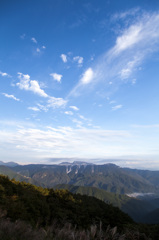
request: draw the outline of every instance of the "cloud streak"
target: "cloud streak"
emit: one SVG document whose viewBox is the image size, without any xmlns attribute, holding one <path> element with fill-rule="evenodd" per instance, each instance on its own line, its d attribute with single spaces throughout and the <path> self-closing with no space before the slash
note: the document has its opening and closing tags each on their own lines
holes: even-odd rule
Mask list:
<svg viewBox="0 0 159 240">
<path fill-rule="evenodd" d="M 158 132 L 156 132 L 156 128 L 152 128 L 147 132 L 148 138 L 146 142 L 145 141 L 143 133 L 138 127 L 130 131 L 120 130 L 114 130 L 87 128 L 82 127 L 82 122 L 78 121 L 74 118 L 74 122 L 78 127 L 55 127 L 47 126 L 41 129 L 36 126 L 29 126 L 29 123 L 25 123 L 13 122 L 7 123 L 7 121 L 1 122 L 0 135 L 0 148 L 2 155 L 6 152 L 10 153 L 9 157 L 16 158 L 16 161 L 21 161 L 21 153 L 24 156 L 23 161 L 29 161 L 35 158 L 38 162 L 41 158 L 43 162 L 45 158 L 59 157 L 57 158 L 66 157 L 91 158 L 96 158 L 100 161 L 101 158 L 110 160 L 115 158 L 122 159 L 120 165 L 126 164 L 125 161 L 127 161 L 127 166 L 142 166 L 147 164 L 147 161 L 152 160 L 156 158 L 156 166 L 158 165 L 158 161 L 156 157 L 159 152 L 158 147 Z M 12 131 L 8 126 L 17 126 Z M 150 139 L 155 137 L 156 141 L 150 142 Z M 7 125 L 6 129 L 3 125 Z M 134 158 L 134 161 L 130 160 Z M 154 154 L 154 149 L 156 150 Z"/>
<path fill-rule="evenodd" d="M 13 95 L 10 95 L 6 93 L 1 93 L 6 97 L 12 99 L 16 101 L 20 101 L 21 100 L 17 98 Z"/>
<path fill-rule="evenodd" d="M 60 55 L 60 56 L 63 62 L 66 63 L 67 63 L 67 55 L 63 54 Z"/>
<path fill-rule="evenodd" d="M 101 88 L 101 82 L 102 84 L 102 91 L 104 86 L 106 91 L 112 92 L 116 91 L 121 84 L 129 82 L 132 84 L 135 74 L 139 69 L 139 68 L 150 55 L 155 52 L 159 51 L 159 44 L 158 46 L 159 38 L 159 12 L 157 12 L 152 14 L 144 13 L 136 18 L 136 23 L 134 19 L 133 24 L 132 24 L 123 29 L 117 37 L 114 46 L 103 54 L 98 60 L 94 61 L 93 65 L 84 72 L 82 77 L 77 84 L 73 89 L 69 95 L 79 96 L 82 92 L 84 86 L 88 91 L 90 88 L 94 89 L 94 86 Z M 123 13 L 121 19 L 125 22 L 127 16 L 131 15 L 131 12 Z M 132 14 L 137 13 L 138 9 L 135 9 Z M 111 85 L 109 84 L 111 81 Z"/>
<path fill-rule="evenodd" d="M 37 44 L 37 40 L 33 37 L 32 36 L 31 41 Z"/>
<path fill-rule="evenodd" d="M 55 128 L 49 127 L 45 129 L 31 128 L 20 128 L 15 131 L 17 132 L 5 131 L 0 131 L 1 138 L 6 145 L 6 148 L 11 145 L 17 151 L 27 151 L 31 156 L 33 152 L 41 153 L 43 157 L 47 156 L 52 157 L 52 154 L 59 154 L 61 155 L 66 153 L 66 156 L 76 156 L 76 154 L 81 152 L 81 156 L 85 157 L 89 155 L 95 156 L 93 155 L 99 156 L 99 151 L 100 149 L 101 156 L 109 152 L 110 154 L 110 148 L 109 150 L 110 143 L 114 146 L 113 142 L 117 145 L 117 142 L 121 140 L 122 142 L 128 140 L 130 136 L 129 132 L 123 131 L 114 131 L 99 129 L 93 129 L 79 128 L 81 129 L 67 127 L 63 127 Z M 91 149 L 94 145 L 93 150 Z"/>
<path fill-rule="evenodd" d="M 88 85 L 92 82 L 94 77 L 94 73 L 92 69 L 93 68 L 88 68 L 83 74 L 78 83 L 69 94 L 68 97 L 72 96 L 76 96 L 80 95 L 81 88 L 82 89 L 87 85 Z"/>
<path fill-rule="evenodd" d="M 112 107 L 112 111 L 115 111 L 122 108 L 122 105 L 117 105 Z"/>
</svg>

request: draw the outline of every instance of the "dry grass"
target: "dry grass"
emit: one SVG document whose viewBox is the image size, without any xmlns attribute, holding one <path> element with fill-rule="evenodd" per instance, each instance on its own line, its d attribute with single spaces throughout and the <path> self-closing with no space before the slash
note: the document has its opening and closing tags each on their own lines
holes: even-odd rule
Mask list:
<svg viewBox="0 0 159 240">
<path fill-rule="evenodd" d="M 3 240 L 151 240 L 144 235 L 145 234 L 139 234 L 141 233 L 128 230 L 123 234 L 119 234 L 117 230 L 117 227 L 111 228 L 109 225 L 104 232 L 104 230 L 102 230 L 102 226 L 101 223 L 99 228 L 98 229 L 96 225 L 92 225 L 89 230 L 79 230 L 75 228 L 77 227 L 72 227 L 72 225 L 68 223 L 63 226 L 62 228 L 58 226 L 56 222 L 55 222 L 49 227 L 45 229 L 41 228 L 42 229 L 33 229 L 30 225 L 23 222 L 19 220 L 13 223 L 8 219 L 2 219 L 1 217 L 0 224 L 0 239 Z"/>
</svg>

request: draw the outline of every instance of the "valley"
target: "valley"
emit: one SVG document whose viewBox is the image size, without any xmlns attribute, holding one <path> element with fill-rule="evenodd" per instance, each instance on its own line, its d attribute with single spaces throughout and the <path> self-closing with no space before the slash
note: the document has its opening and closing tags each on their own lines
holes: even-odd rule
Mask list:
<svg viewBox="0 0 159 240">
<path fill-rule="evenodd" d="M 97 165 L 84 162 L 75 161 L 72 163 L 65 162 L 55 165 L 34 164 L 26 165 L 19 165 L 13 162 L 11 167 L 6 164 L 0 165 L 0 173 L 16 180 L 34 184 L 41 187 L 57 189 L 66 189 L 75 194 L 79 193 L 82 195 L 92 196 L 103 201 L 119 208 L 133 218 L 135 222 L 150 223 L 159 223 L 159 220 L 156 213 L 159 208 L 159 185 L 157 182 L 158 171 L 153 171 L 141 170 L 122 168 L 116 165 L 112 164 Z"/>
</svg>

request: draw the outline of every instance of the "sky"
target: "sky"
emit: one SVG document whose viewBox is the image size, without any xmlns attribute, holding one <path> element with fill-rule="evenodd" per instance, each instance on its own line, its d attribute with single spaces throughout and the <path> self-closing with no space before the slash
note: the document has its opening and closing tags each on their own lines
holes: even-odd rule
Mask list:
<svg viewBox="0 0 159 240">
<path fill-rule="evenodd" d="M 81 159 L 99 164 L 111 162 L 123 167 L 150 169 L 159 169 L 159 0 L 131 0 L 127 1 L 123 0 L 23 0 L 0 0 L 0 160 L 5 162 L 12 161 L 22 164 L 37 163 L 44 163 L 51 164 L 61 162 L 61 158 L 70 160 Z"/>
</svg>

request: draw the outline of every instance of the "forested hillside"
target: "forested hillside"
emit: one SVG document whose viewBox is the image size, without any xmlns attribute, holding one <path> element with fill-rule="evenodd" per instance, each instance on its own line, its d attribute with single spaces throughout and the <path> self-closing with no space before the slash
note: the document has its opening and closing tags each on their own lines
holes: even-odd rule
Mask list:
<svg viewBox="0 0 159 240">
<path fill-rule="evenodd" d="M 48 165 L 34 164 L 22 166 L 18 166 L 12 167 L 12 171 L 26 178 L 34 184 L 44 187 L 52 188 L 58 184 L 69 184 L 79 186 L 89 186 L 99 188 L 111 192 L 120 194 L 124 194 L 136 192 L 140 192 L 144 193 L 151 192 L 159 192 L 158 186 L 154 184 L 152 179 L 153 173 L 151 173 L 151 181 L 147 178 L 146 178 L 144 174 L 139 174 L 138 172 L 127 169 L 121 168 L 113 164 L 96 165 L 90 164 L 85 164 L 76 162 L 71 165 L 67 163 L 62 165 Z"/>
<path fill-rule="evenodd" d="M 138 239 L 148 239 L 147 237 L 143 238 L 144 234 L 140 234 L 138 230 L 147 232 L 149 231 L 147 227 L 142 225 L 138 225 L 126 214 L 119 210 L 120 209 L 104 202 L 93 197 L 83 196 L 79 194 L 73 194 L 65 190 L 60 190 L 46 189 L 22 182 L 18 182 L 13 179 L 12 181 L 4 176 L 0 176 L 0 220 L 0 236 L 3 236 L 4 230 L 6 231 L 7 227 L 9 228 L 8 234 L 14 232 L 17 227 L 17 234 L 19 230 L 21 235 L 22 236 L 24 232 L 28 237 L 26 229 L 30 229 L 28 234 L 38 235 L 43 228 L 43 233 L 39 239 L 104 239 L 102 234 L 110 235 L 108 239 L 119 239 L 119 236 L 123 235 L 123 239 L 134 239 L 132 238 L 128 238 L 128 232 L 131 236 L 133 229 L 134 236 L 138 235 Z M 72 231 L 76 236 L 83 231 L 83 238 L 56 238 L 55 235 L 60 233 L 54 232 L 61 229 L 66 230 L 66 225 L 70 232 Z M 154 229 L 148 233 L 153 236 L 155 234 Z M 127 238 L 124 238 L 123 234 L 127 234 Z M 94 231 L 94 237 L 88 234 L 93 234 Z M 13 239 L 11 238 L 0 238 L 3 239 Z M 112 238 L 113 234 L 117 238 Z M 24 237 L 16 239 L 25 239 Z M 21 227 L 23 230 L 20 232 Z M 101 234 L 99 238 L 99 233 Z"/>
<path fill-rule="evenodd" d="M 77 194 L 78 193 L 82 195 L 92 196 L 103 201 L 107 203 L 109 203 L 120 208 L 123 212 L 127 213 L 134 221 L 142 223 L 159 223 L 159 219 L 157 216 L 155 219 L 154 213 L 152 216 L 151 212 L 153 212 L 157 209 L 159 208 L 159 198 L 151 199 L 151 198 L 147 200 L 128 197 L 127 195 L 108 192 L 102 189 L 100 189 L 93 187 L 89 187 L 77 186 L 65 184 L 61 184 L 54 187 L 56 189 L 66 189 L 73 193 Z"/>
</svg>

